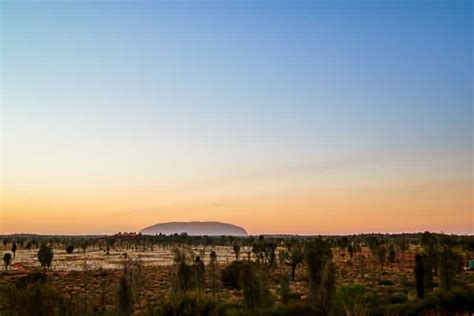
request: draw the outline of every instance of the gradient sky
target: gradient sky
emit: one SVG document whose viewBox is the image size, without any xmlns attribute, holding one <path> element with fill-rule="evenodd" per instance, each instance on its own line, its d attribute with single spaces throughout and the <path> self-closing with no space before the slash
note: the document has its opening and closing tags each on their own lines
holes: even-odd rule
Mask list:
<svg viewBox="0 0 474 316">
<path fill-rule="evenodd" d="M 184 220 L 218 220 L 243 226 L 251 233 L 335 234 L 339 233 L 421 231 L 426 230 L 474 234 L 473 203 L 473 1 L 373 1 L 301 2 L 297 1 L 193 2 L 1 2 L 1 103 L 2 143 L 0 233 L 113 233 L 119 231 L 135 231 L 157 222 Z"/>
</svg>

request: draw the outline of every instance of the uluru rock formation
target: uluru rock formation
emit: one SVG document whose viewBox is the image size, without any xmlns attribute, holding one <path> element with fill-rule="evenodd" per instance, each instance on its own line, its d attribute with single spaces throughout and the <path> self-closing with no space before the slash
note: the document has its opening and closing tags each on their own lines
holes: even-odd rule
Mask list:
<svg viewBox="0 0 474 316">
<path fill-rule="evenodd" d="M 145 228 L 141 230 L 141 233 L 150 235 L 161 234 L 168 235 L 178 233 L 186 233 L 189 235 L 193 235 L 200 236 L 198 235 L 217 236 L 223 235 L 236 236 L 248 236 L 247 232 L 242 228 L 238 226 L 226 223 L 207 221 L 195 221 L 191 222 L 169 222 L 156 224 Z"/>
</svg>

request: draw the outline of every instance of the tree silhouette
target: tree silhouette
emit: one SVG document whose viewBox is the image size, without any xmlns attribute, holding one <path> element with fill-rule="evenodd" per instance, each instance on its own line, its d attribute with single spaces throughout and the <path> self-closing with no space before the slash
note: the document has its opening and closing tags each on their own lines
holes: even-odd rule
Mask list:
<svg viewBox="0 0 474 316">
<path fill-rule="evenodd" d="M 305 249 L 305 262 L 307 267 L 310 284 L 310 298 L 313 305 L 320 313 L 327 314 L 334 293 L 335 275 L 335 268 L 332 262 L 332 253 L 328 243 L 319 238 L 306 242 Z"/>
<path fill-rule="evenodd" d="M 386 248 L 383 246 L 379 246 L 377 249 L 377 258 L 381 267 L 382 272 L 383 270 L 385 260 L 386 252 Z"/>
<path fill-rule="evenodd" d="M 392 269 L 393 262 L 394 264 L 396 260 L 396 253 L 394 248 L 393 245 L 390 245 L 389 250 L 388 259 L 390 263 Z"/>
<path fill-rule="evenodd" d="M 288 246 L 289 254 L 288 252 L 288 257 L 291 267 L 291 272 L 292 282 L 293 280 L 294 282 L 295 278 L 296 269 L 299 264 L 303 262 L 304 258 L 304 254 L 302 246 L 300 243 L 290 243 Z"/>
<path fill-rule="evenodd" d="M 257 315 L 268 303 L 268 289 L 266 288 L 266 284 L 261 275 L 258 269 L 256 264 L 251 262 L 243 262 L 240 277 L 240 286 L 243 291 L 243 298 L 244 304 L 249 310 L 251 315 Z"/>
<path fill-rule="evenodd" d="M 194 271 L 196 288 L 200 290 L 204 289 L 205 285 L 205 267 L 204 263 L 201 259 L 200 256 L 196 256 L 193 267 Z"/>
<path fill-rule="evenodd" d="M 13 254 L 13 260 L 16 256 L 17 245 L 16 241 L 13 241 L 11 250 Z"/>
<path fill-rule="evenodd" d="M 457 254 L 453 249 L 453 244 L 449 238 L 445 237 L 442 241 L 442 249 L 439 256 L 439 274 L 440 288 L 446 291 L 451 290 L 454 284 L 457 275 L 462 269 L 462 257 Z"/>
<path fill-rule="evenodd" d="M 54 256 L 52 249 L 45 243 L 42 243 L 38 252 L 38 259 L 41 265 L 44 269 L 44 273 L 46 273 L 46 269 L 50 267 Z"/>
<path fill-rule="evenodd" d="M 433 281 L 433 276 L 435 272 L 436 266 L 437 257 L 438 257 L 436 246 L 437 242 L 437 238 L 432 234 L 427 231 L 422 234 L 421 239 L 421 243 L 425 257 L 423 263 L 424 263 L 425 277 L 425 290 L 430 291 L 434 288 Z"/>
<path fill-rule="evenodd" d="M 240 255 L 240 246 L 238 244 L 234 244 L 233 246 L 233 250 L 235 254 L 235 259 L 238 260 Z"/>
<path fill-rule="evenodd" d="M 10 265 L 12 260 L 12 256 L 11 254 L 7 252 L 8 253 L 4 253 L 3 259 L 5 268 L 5 270 L 8 270 L 9 265 Z"/>
<path fill-rule="evenodd" d="M 131 315 L 133 310 L 133 300 L 132 289 L 128 279 L 125 275 L 120 278 L 119 282 L 119 286 L 117 292 L 117 301 L 116 306 L 117 314 L 123 316 L 127 315 Z"/>
<path fill-rule="evenodd" d="M 414 270 L 415 276 L 416 286 L 417 296 L 419 299 L 423 299 L 425 295 L 425 274 L 424 261 L 422 255 L 418 254 L 416 254 L 415 259 L 415 266 Z"/>
<path fill-rule="evenodd" d="M 405 258 L 404 256 L 406 251 L 408 250 L 409 246 L 409 242 L 404 238 L 397 238 L 396 241 L 398 248 L 399 248 L 402 255 L 402 260 L 403 262 Z"/>
<path fill-rule="evenodd" d="M 66 250 L 67 254 L 72 254 L 74 250 L 74 246 L 72 245 L 70 245 L 66 247 Z"/>
<path fill-rule="evenodd" d="M 213 295 L 215 295 L 216 291 L 216 280 L 217 262 L 217 255 L 215 251 L 213 249 L 210 254 L 210 261 L 211 271 L 212 289 Z"/>
</svg>

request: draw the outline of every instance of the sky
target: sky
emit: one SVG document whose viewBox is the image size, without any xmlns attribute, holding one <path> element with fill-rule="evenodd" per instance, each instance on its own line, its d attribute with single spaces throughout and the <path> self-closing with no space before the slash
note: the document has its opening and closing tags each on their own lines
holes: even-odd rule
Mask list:
<svg viewBox="0 0 474 316">
<path fill-rule="evenodd" d="M 89 1 L 18 2 L 2 1 L 0 5 L 1 171 L 0 233 L 85 234 L 137 231 L 152 224 L 169 221 L 214 220 L 240 225 L 252 234 L 349 234 L 353 233 L 430 231 L 474 234 L 473 137 L 473 3 L 469 1 L 197 1 L 160 2 L 148 1 Z"/>
</svg>

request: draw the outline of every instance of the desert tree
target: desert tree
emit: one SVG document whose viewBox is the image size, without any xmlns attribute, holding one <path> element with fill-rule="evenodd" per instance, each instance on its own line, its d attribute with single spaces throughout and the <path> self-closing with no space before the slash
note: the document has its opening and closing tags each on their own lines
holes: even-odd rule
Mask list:
<svg viewBox="0 0 474 316">
<path fill-rule="evenodd" d="M 348 252 L 351 259 L 352 261 L 354 254 L 354 246 L 352 242 L 350 242 L 349 244 L 348 242 L 347 248 L 347 252 Z"/>
<path fill-rule="evenodd" d="M 240 249 L 241 249 L 239 245 L 236 242 L 233 246 L 233 250 L 235 255 L 235 260 L 238 260 L 240 255 Z"/>
<path fill-rule="evenodd" d="M 266 252 L 265 250 L 268 265 L 271 269 L 275 268 L 277 261 L 275 251 L 277 247 L 277 243 L 274 241 L 269 241 L 266 245 Z"/>
<path fill-rule="evenodd" d="M 386 255 L 387 250 L 386 249 L 383 245 L 380 245 L 377 249 L 377 259 L 380 265 L 381 269 L 382 273 L 383 271 L 385 261 Z"/>
<path fill-rule="evenodd" d="M 68 254 L 72 254 L 74 250 L 74 246 L 72 245 L 68 245 L 66 248 L 67 255 Z"/>
<path fill-rule="evenodd" d="M 288 255 L 289 263 L 291 267 L 291 275 L 292 281 L 294 281 L 297 267 L 300 264 L 304 261 L 304 254 L 302 245 L 298 242 L 293 242 L 288 244 Z"/>
<path fill-rule="evenodd" d="M 217 255 L 215 251 L 213 249 L 210 253 L 210 262 L 211 274 L 212 290 L 214 296 L 216 292 L 216 281 L 217 263 Z"/>
<path fill-rule="evenodd" d="M 339 247 L 341 256 L 345 257 L 345 251 L 350 243 L 349 244 L 349 240 L 347 236 L 343 236 L 339 238 L 338 238 L 336 242 L 337 246 Z"/>
<path fill-rule="evenodd" d="M 433 280 L 434 274 L 436 274 L 437 267 L 436 264 L 438 258 L 437 243 L 437 239 L 434 235 L 427 231 L 421 235 L 421 240 L 420 240 L 423 251 L 425 256 L 424 260 L 425 276 L 425 287 L 427 291 L 431 291 L 434 287 Z"/>
<path fill-rule="evenodd" d="M 305 247 L 304 256 L 306 265 L 310 284 L 310 299 L 314 308 L 321 313 L 328 314 L 334 292 L 335 282 L 335 267 L 332 261 L 332 254 L 331 249 L 327 242 L 326 242 L 320 238 L 317 238 L 306 242 Z"/>
<path fill-rule="evenodd" d="M 13 254 L 13 258 L 14 260 L 16 256 L 17 246 L 17 242 L 14 240 L 12 244 L 11 251 Z"/>
<path fill-rule="evenodd" d="M 448 237 L 444 237 L 441 243 L 441 250 L 439 254 L 439 261 L 438 263 L 439 267 L 438 271 L 439 273 L 440 289 L 447 291 L 451 290 L 455 282 L 457 274 L 461 273 L 462 267 L 462 257 L 457 253 L 453 249 L 453 243 Z"/>
<path fill-rule="evenodd" d="M 193 268 L 187 263 L 188 259 L 186 253 L 182 250 L 177 247 L 173 248 L 174 264 L 175 267 L 173 283 L 173 288 L 175 292 L 185 292 L 191 289 L 193 284 L 192 280 L 193 276 Z"/>
<path fill-rule="evenodd" d="M 390 263 L 391 270 L 393 267 L 393 263 L 395 263 L 396 259 L 396 253 L 394 248 L 393 245 L 390 245 L 389 248 L 388 260 Z"/>
<path fill-rule="evenodd" d="M 122 275 L 119 280 L 119 285 L 117 290 L 116 309 L 117 314 L 121 316 L 131 315 L 133 311 L 133 297 L 132 288 L 129 279 L 126 275 Z"/>
<path fill-rule="evenodd" d="M 280 250 L 278 256 L 279 265 L 280 271 L 280 287 L 279 289 L 280 299 L 283 304 L 286 304 L 289 300 L 290 296 L 289 277 L 286 271 L 285 270 L 285 266 L 287 258 L 287 252 L 284 250 Z"/>
<path fill-rule="evenodd" d="M 86 240 L 84 240 L 81 245 L 81 249 L 83 250 L 83 254 L 85 255 L 90 242 Z"/>
<path fill-rule="evenodd" d="M 50 267 L 54 256 L 53 250 L 45 243 L 42 243 L 38 252 L 38 260 L 43 268 L 44 269 L 44 273 L 46 273 L 46 269 Z"/>
<path fill-rule="evenodd" d="M 405 259 L 405 252 L 407 251 L 409 247 L 409 243 L 407 239 L 403 238 L 397 238 L 396 241 L 396 243 L 398 247 L 399 248 L 402 255 L 402 263 Z"/>
<path fill-rule="evenodd" d="M 242 265 L 242 269 L 240 275 L 240 286 L 243 292 L 243 299 L 244 305 L 249 311 L 250 315 L 258 315 L 262 309 L 269 305 L 269 301 L 268 296 L 269 294 L 265 280 L 261 273 L 260 268 L 259 270 L 258 265 L 252 262 L 243 262 Z"/>
<path fill-rule="evenodd" d="M 5 270 L 8 270 L 8 268 L 12 261 L 12 257 L 11 253 L 7 252 L 5 254 L 4 252 L 3 259 Z"/>
<path fill-rule="evenodd" d="M 416 286 L 417 298 L 422 299 L 424 298 L 425 294 L 425 274 L 424 259 L 422 255 L 416 253 L 415 258 L 415 265 L 414 270 Z"/>
<path fill-rule="evenodd" d="M 193 267 L 195 279 L 195 287 L 199 290 L 201 290 L 205 288 L 205 266 L 203 260 L 202 261 L 199 255 L 195 258 L 194 262 Z"/>
</svg>

